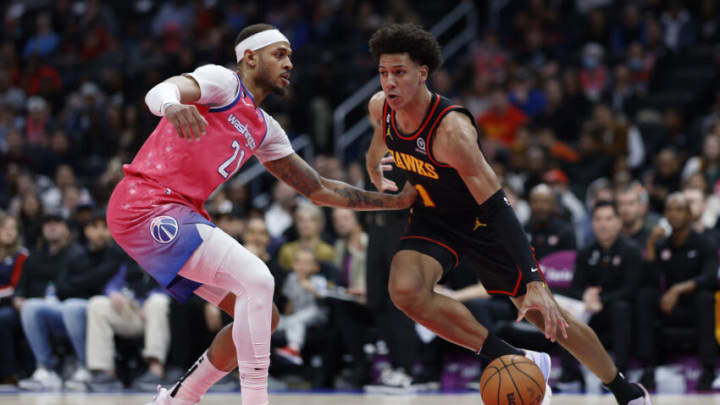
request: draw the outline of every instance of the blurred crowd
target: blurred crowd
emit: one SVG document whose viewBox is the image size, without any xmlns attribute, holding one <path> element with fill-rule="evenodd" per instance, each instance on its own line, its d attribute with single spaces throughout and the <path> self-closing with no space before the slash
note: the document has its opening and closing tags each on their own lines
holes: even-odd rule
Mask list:
<svg viewBox="0 0 720 405">
<path fill-rule="evenodd" d="M 103 210 L 115 184 L 123 177 L 122 164 L 129 162 L 157 122 L 142 102 L 146 91 L 161 80 L 207 63 L 232 64 L 234 37 L 246 25 L 261 21 L 277 25 L 292 41 L 295 69 L 288 99 L 270 99 L 267 107 L 292 137 L 308 133 L 319 153 L 312 163 L 322 175 L 369 187 L 362 160 L 345 162 L 332 154 L 332 110 L 377 72 L 366 43 L 374 29 L 391 22 L 415 22 L 428 27 L 459 2 L 326 0 L 243 2 L 219 0 L 55 1 L 7 1 L 0 8 L 4 22 L 0 31 L 0 340 L 7 349 L 0 352 L 0 381 L 28 390 L 154 388 L 175 378 L 194 361 L 229 317 L 198 299 L 182 306 L 174 302 L 111 241 Z M 480 23 L 474 41 L 431 76 L 430 88 L 469 108 L 481 129 L 483 151 L 500 178 L 560 304 L 594 327 L 622 370 L 638 365 L 647 388 L 655 387 L 655 367 L 669 360 L 665 346 L 696 356 L 702 368 L 697 389 L 712 390 L 717 352 L 715 315 L 720 239 L 720 30 L 720 10 L 713 0 L 524 0 L 475 1 Z M 455 350 L 396 310 L 386 293 L 389 262 L 408 213 L 358 213 L 314 207 L 284 184 L 265 181 L 259 189 L 233 179 L 213 195 L 207 206 L 215 223 L 268 263 L 276 279 L 276 302 L 283 316 L 273 340 L 273 378 L 319 387 L 418 390 L 438 388 L 445 356 Z M 585 382 L 573 360 L 538 335 L 512 324 L 515 312 L 508 300 L 490 297 L 461 265 L 435 291 L 463 301 L 484 325 L 516 344 L 555 351 L 564 359 L 559 384 Z M 351 156 L 363 156 L 366 145 L 357 145 Z M 232 376 L 219 386 L 237 388 Z"/>
</svg>

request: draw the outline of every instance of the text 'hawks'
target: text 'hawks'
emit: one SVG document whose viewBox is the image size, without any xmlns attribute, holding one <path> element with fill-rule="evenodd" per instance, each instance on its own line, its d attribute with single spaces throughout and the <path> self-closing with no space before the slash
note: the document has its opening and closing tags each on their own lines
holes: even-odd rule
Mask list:
<svg viewBox="0 0 720 405">
<path fill-rule="evenodd" d="M 415 157 L 404 153 L 390 150 L 398 168 L 416 173 L 422 176 L 438 180 L 439 177 L 434 166 Z"/>
</svg>

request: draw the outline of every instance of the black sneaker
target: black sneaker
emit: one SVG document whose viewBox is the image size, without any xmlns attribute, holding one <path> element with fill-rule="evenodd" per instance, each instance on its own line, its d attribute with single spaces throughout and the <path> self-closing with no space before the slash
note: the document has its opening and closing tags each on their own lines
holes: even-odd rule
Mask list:
<svg viewBox="0 0 720 405">
<path fill-rule="evenodd" d="M 704 369 L 700 376 L 695 389 L 697 391 L 713 391 L 712 384 L 715 378 L 714 370 L 710 369 Z"/>
<path fill-rule="evenodd" d="M 162 385 L 166 382 L 164 378 L 153 373 L 148 369 L 145 373 L 133 381 L 132 386 L 133 389 L 143 392 L 155 392 L 158 386 Z"/>
<path fill-rule="evenodd" d="M 88 390 L 92 392 L 97 392 L 118 391 L 123 389 L 123 385 L 121 381 L 115 376 L 107 372 L 103 371 L 93 375 L 88 383 L 87 381 Z"/>
<path fill-rule="evenodd" d="M 639 382 L 649 391 L 656 391 L 655 369 L 653 368 L 645 368 Z"/>
</svg>

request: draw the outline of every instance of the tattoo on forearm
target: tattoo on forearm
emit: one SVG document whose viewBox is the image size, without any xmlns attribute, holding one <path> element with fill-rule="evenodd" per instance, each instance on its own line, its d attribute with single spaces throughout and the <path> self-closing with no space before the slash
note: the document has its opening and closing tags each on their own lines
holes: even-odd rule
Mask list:
<svg viewBox="0 0 720 405">
<path fill-rule="evenodd" d="M 323 196 L 322 203 L 328 205 L 363 209 L 377 209 L 382 208 L 389 209 L 397 207 L 397 198 L 393 195 L 366 191 L 338 181 L 321 178 L 316 171 L 297 155 L 294 154 L 286 158 L 264 163 L 265 167 L 275 176 L 289 185 L 305 196 L 311 199 L 324 189 L 329 192 L 321 194 Z"/>
<path fill-rule="evenodd" d="M 281 159 L 265 163 L 265 167 L 275 176 L 289 185 L 305 196 L 308 197 L 315 191 L 323 187 L 316 171 L 297 155 L 293 154 L 286 158 Z"/>
<path fill-rule="evenodd" d="M 390 199 L 392 196 L 379 193 L 370 192 L 356 188 L 347 184 L 330 180 L 327 185 L 339 196 L 343 198 L 347 207 L 352 208 L 376 208 L 389 207 Z"/>
</svg>

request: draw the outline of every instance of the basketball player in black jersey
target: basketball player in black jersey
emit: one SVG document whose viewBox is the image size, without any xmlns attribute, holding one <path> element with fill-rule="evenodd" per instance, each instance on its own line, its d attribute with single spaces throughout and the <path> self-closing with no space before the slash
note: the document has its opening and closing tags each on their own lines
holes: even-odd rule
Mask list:
<svg viewBox="0 0 720 405">
<path fill-rule="evenodd" d="M 382 176 L 391 160 L 404 172 L 419 194 L 399 249 L 392 261 L 389 286 L 392 301 L 407 315 L 447 340 L 493 359 L 506 354 L 523 354 L 537 362 L 547 379 L 550 364 L 543 364 L 547 354 L 518 350 L 487 331 L 461 303 L 433 291 L 434 285 L 461 260 L 469 262 L 489 293 L 507 295 L 518 308 L 518 321 L 526 318 L 545 333 L 546 339 L 556 340 L 602 380 L 621 405 L 651 405 L 650 397 L 642 386 L 626 381 L 617 369 L 592 330 L 558 306 L 547 287 L 528 241 L 493 171 L 485 159 L 479 144 L 479 131 L 470 112 L 429 90 L 426 83 L 428 77 L 441 63 L 440 47 L 433 35 L 414 24 L 393 24 L 376 31 L 370 41 L 370 50 L 378 61 L 382 90 L 371 98 L 368 108 L 375 132 L 367 156 L 367 169 L 373 184 L 381 191 L 398 189 L 395 184 Z"/>
</svg>

